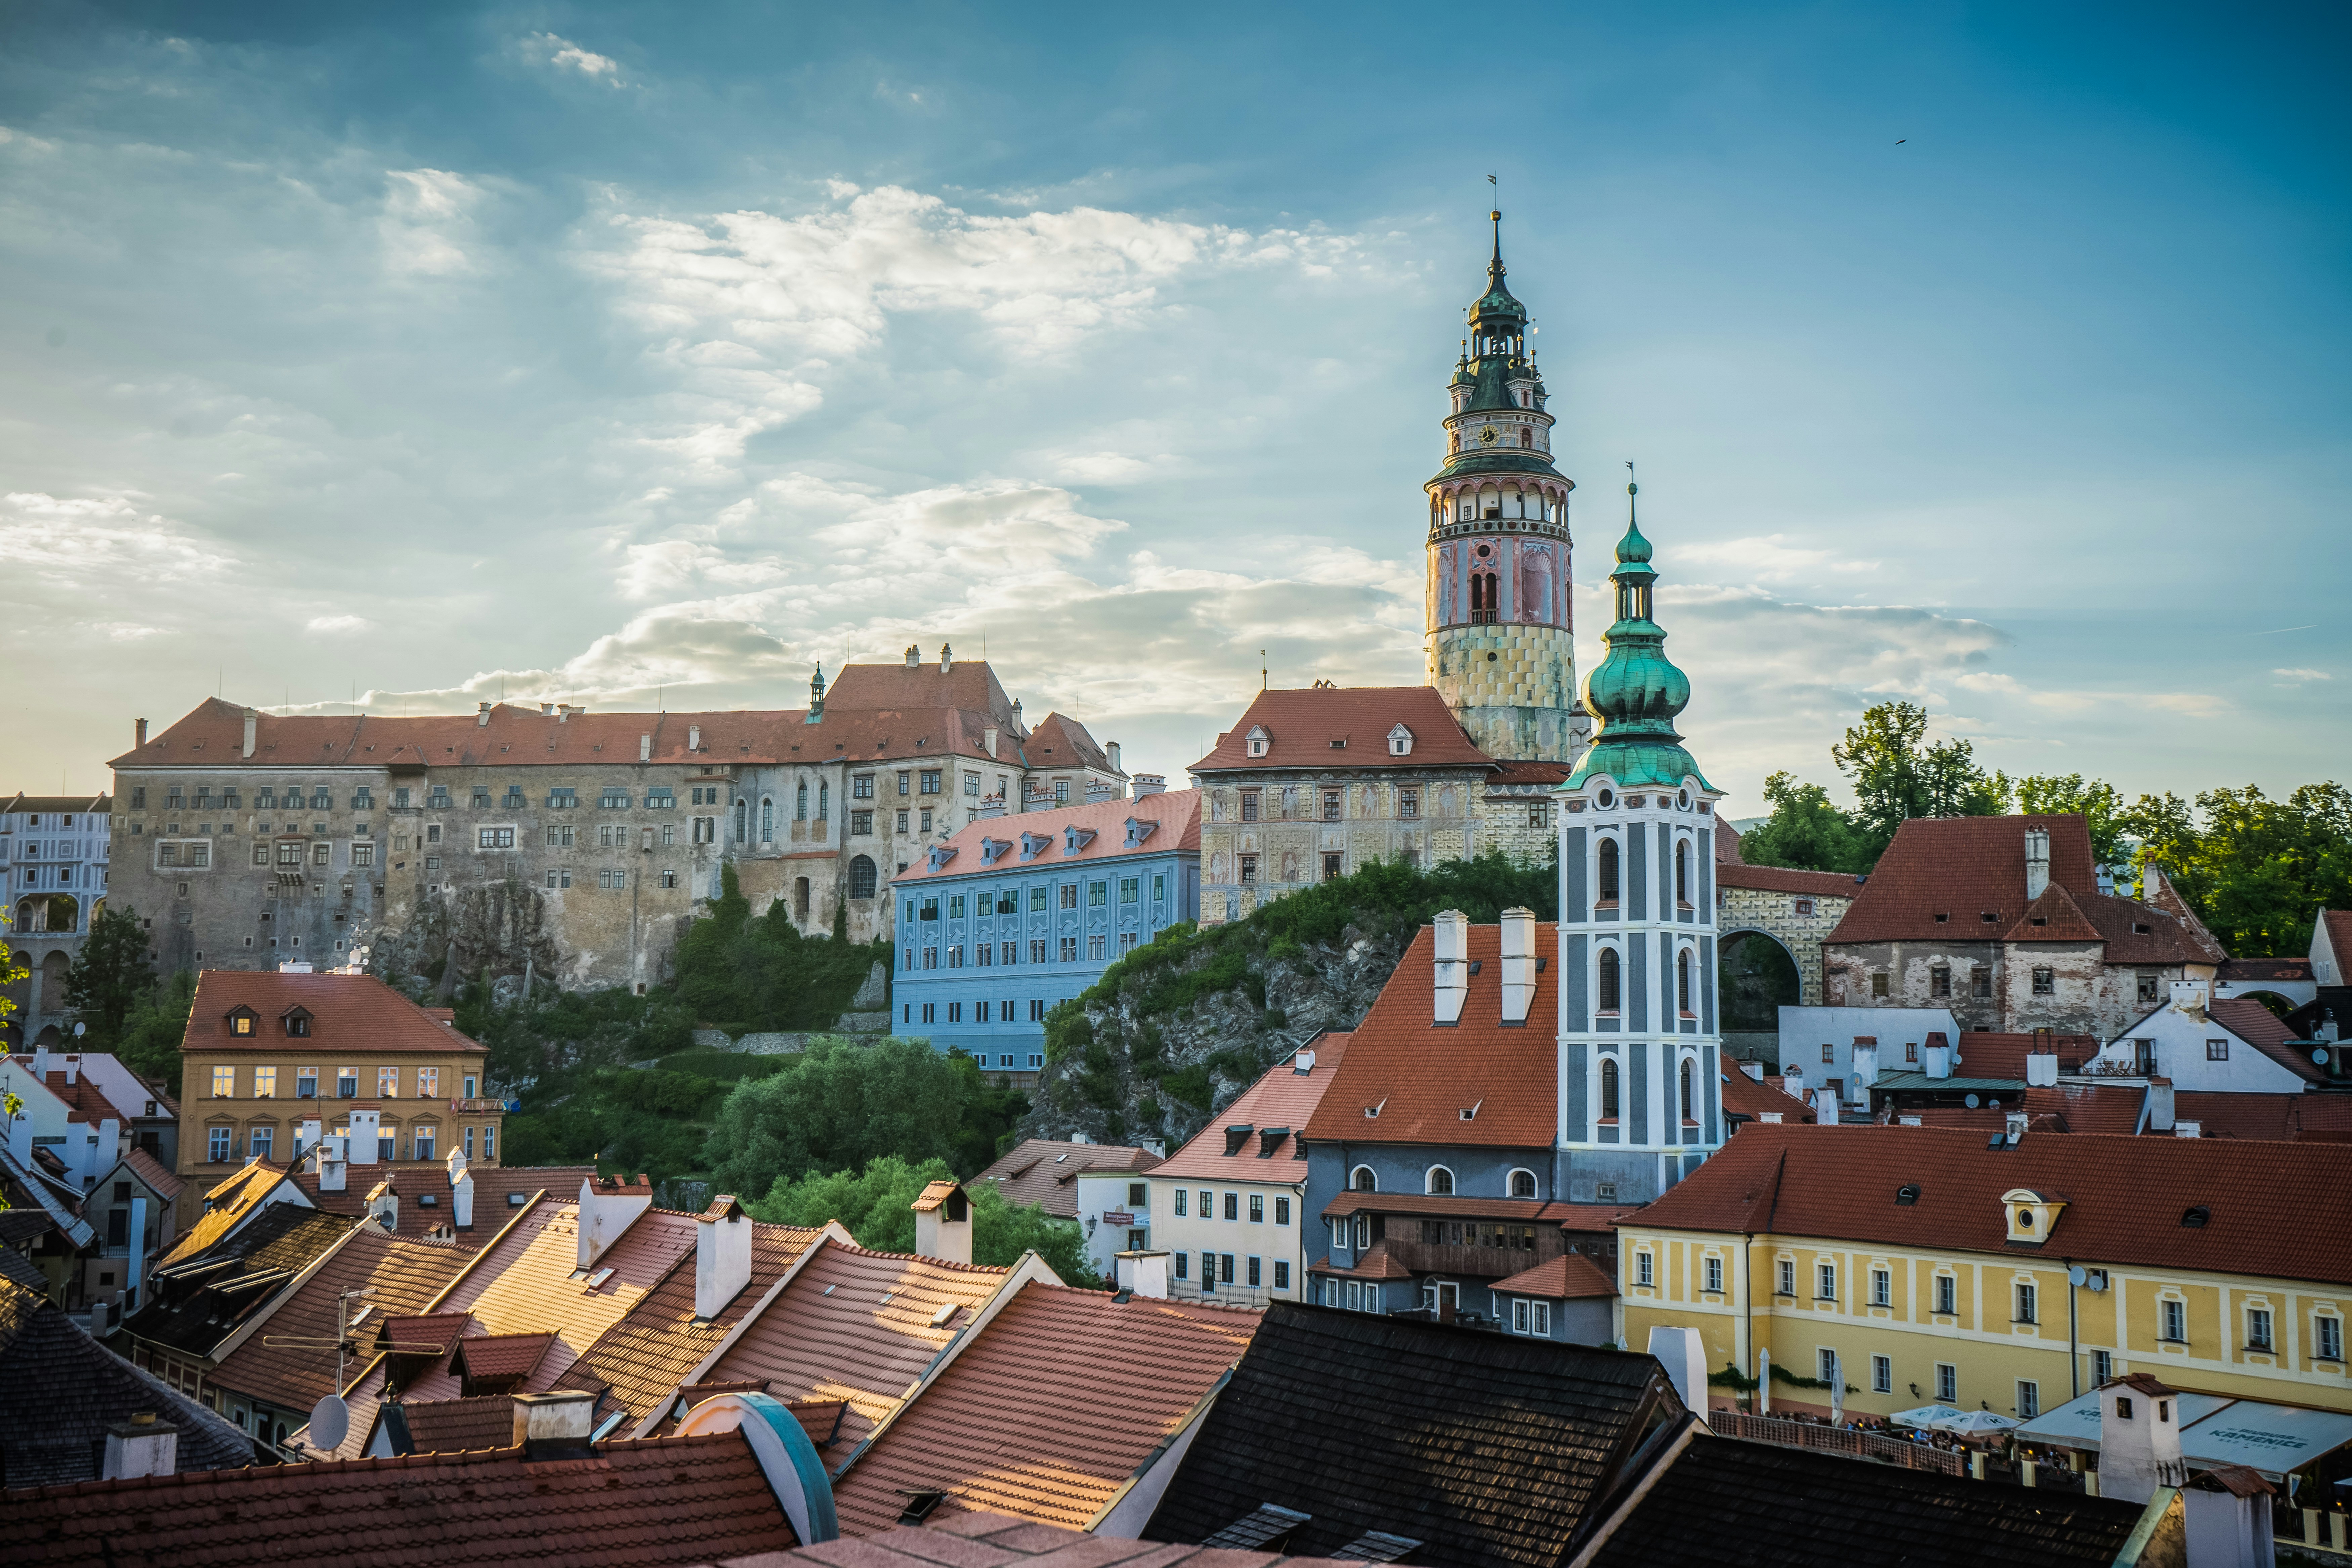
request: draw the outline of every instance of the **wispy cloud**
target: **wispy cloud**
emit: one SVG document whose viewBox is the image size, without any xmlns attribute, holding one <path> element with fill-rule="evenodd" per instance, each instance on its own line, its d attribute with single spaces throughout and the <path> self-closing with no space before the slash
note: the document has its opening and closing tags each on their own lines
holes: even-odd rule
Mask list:
<svg viewBox="0 0 2352 1568">
<path fill-rule="evenodd" d="M 2280 679 L 2277 684 L 2293 686 L 2315 681 L 2332 680 L 2335 677 L 2329 672 L 2312 668 L 2279 668 L 2270 672 Z"/>
<path fill-rule="evenodd" d="M 572 72 L 586 79 L 616 87 L 622 85 L 617 60 L 594 52 L 551 32 L 536 32 L 526 36 L 520 44 L 526 57 L 561 71 Z"/>
</svg>

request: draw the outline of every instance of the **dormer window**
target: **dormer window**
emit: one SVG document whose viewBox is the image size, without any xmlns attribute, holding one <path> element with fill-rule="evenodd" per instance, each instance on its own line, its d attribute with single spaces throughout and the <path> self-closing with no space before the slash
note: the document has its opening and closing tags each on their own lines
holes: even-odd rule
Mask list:
<svg viewBox="0 0 2352 1568">
<path fill-rule="evenodd" d="M 298 1005 L 289 1009 L 280 1016 L 285 1033 L 290 1037 L 310 1037 L 312 1032 L 311 1026 L 313 1016 L 308 1010 Z"/>
<path fill-rule="evenodd" d="M 981 842 L 981 849 L 983 865 L 992 865 L 1013 847 L 1009 841 L 998 841 L 984 836 Z"/>
<path fill-rule="evenodd" d="M 1254 725 L 1245 736 L 1245 754 L 1251 758 L 1262 758 L 1267 755 L 1270 748 L 1271 735 L 1263 725 Z"/>
<path fill-rule="evenodd" d="M 1388 732 L 1388 744 L 1389 753 L 1393 756 L 1405 756 L 1411 753 L 1413 742 L 1412 732 L 1400 722 Z"/>
<path fill-rule="evenodd" d="M 1064 851 L 1065 855 L 1075 855 L 1084 849 L 1097 835 L 1094 830 L 1072 826 L 1066 828 Z"/>
<path fill-rule="evenodd" d="M 236 1037 L 250 1037 L 255 1036 L 257 1030 L 258 1016 L 251 1007 L 239 1005 L 226 1015 L 230 1034 Z"/>
<path fill-rule="evenodd" d="M 2045 1197 L 2031 1189 L 2011 1189 L 2001 1195 L 2007 1220 L 2007 1240 L 2013 1245 L 2041 1246 L 2054 1228 L 2066 1200 Z"/>
<path fill-rule="evenodd" d="M 1158 829 L 1159 824 L 1157 820 L 1147 820 L 1129 817 L 1125 822 L 1126 831 L 1125 847 L 1130 848 L 1139 847 Z"/>
</svg>

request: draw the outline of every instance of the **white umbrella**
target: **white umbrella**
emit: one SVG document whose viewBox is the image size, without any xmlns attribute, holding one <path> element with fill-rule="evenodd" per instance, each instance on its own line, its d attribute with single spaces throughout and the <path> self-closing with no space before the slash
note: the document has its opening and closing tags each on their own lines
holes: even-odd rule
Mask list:
<svg viewBox="0 0 2352 1568">
<path fill-rule="evenodd" d="M 1948 1430 L 1951 1422 L 1966 1419 L 1969 1414 L 1952 1406 L 1941 1405 L 1930 1405 L 1895 1414 L 1888 1418 L 1892 1424 L 1932 1430 Z"/>
<path fill-rule="evenodd" d="M 1994 1414 L 1987 1410 L 1962 1413 L 1958 1419 L 1937 1423 L 1937 1428 L 1962 1436 L 1984 1436 L 2013 1429 L 2022 1425 L 2021 1421 Z"/>
</svg>

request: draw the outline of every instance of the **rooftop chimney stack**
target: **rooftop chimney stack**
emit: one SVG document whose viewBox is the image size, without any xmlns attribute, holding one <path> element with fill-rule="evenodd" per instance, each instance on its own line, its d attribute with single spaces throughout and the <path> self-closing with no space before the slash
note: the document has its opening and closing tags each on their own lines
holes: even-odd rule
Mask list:
<svg viewBox="0 0 2352 1568">
<path fill-rule="evenodd" d="M 253 758 L 257 748 L 257 715 L 255 710 L 247 707 L 243 713 L 243 721 L 241 757 L 247 759 Z"/>
<path fill-rule="evenodd" d="M 451 1206 L 449 1222 L 454 1228 L 462 1231 L 473 1226 L 474 1184 L 469 1171 L 464 1163 L 462 1154 L 453 1151 L 450 1170 Z"/>
<path fill-rule="evenodd" d="M 650 733 L 641 734 L 640 740 L 639 759 L 641 763 L 650 761 L 653 738 Z"/>
<path fill-rule="evenodd" d="M 910 643 L 905 652 L 905 667 L 908 669 L 919 668 L 920 661 L 920 653 L 919 645 Z"/>
<path fill-rule="evenodd" d="M 1747 1059 L 1739 1064 L 1740 1070 L 1749 1080 L 1760 1083 L 1765 1077 L 1764 1063 Z"/>
<path fill-rule="evenodd" d="M 1925 1076 L 1931 1079 L 1947 1079 L 1950 1078 L 1952 1068 L 1952 1049 L 1944 1035 L 1938 1031 L 1929 1033 L 1923 1049 Z"/>
<path fill-rule="evenodd" d="M 492 703 L 487 700 L 478 702 L 478 727 L 486 727 L 488 722 Z"/>
<path fill-rule="evenodd" d="M 2147 1091 L 2147 1122 L 2150 1131 L 2169 1132 L 2176 1129 L 2176 1107 L 2173 1084 L 2168 1079 L 2150 1079 Z"/>
<path fill-rule="evenodd" d="M 2026 896 L 2029 902 L 2039 899 L 2049 887 L 2050 836 L 2045 828 L 2030 828 L 2025 833 Z"/>
<path fill-rule="evenodd" d="M 952 668 L 951 645 L 942 642 L 939 668 L 940 673 L 944 675 L 951 672 Z"/>
<path fill-rule="evenodd" d="M 33 1054 L 34 1061 L 33 1071 L 36 1081 L 45 1085 L 48 1070 L 49 1049 L 46 1041 L 36 1045 Z"/>
<path fill-rule="evenodd" d="M 370 1221 L 380 1225 L 387 1234 L 396 1234 L 398 1226 L 400 1201 L 391 1178 L 386 1177 L 376 1184 L 367 1195 L 367 1215 Z"/>
<path fill-rule="evenodd" d="M 1131 792 L 1133 798 L 1139 799 L 1164 793 L 1166 788 L 1165 775 L 1139 773 L 1133 775 Z"/>
<path fill-rule="evenodd" d="M 319 1187 L 321 1192 L 344 1192 L 347 1186 L 349 1137 L 343 1136 L 326 1136 L 320 1139 L 318 1146 L 318 1165 Z"/>
<path fill-rule="evenodd" d="M 698 1217 L 695 1266 L 695 1314 L 698 1320 L 711 1321 L 749 1284 L 751 1277 L 753 1225 L 733 1194 L 717 1194 L 709 1208 Z"/>
<path fill-rule="evenodd" d="M 568 1457 L 588 1457 L 595 1394 L 587 1391 L 562 1390 L 544 1394 L 514 1395 L 512 1445 L 526 1448 L 526 1459 Z"/>
<path fill-rule="evenodd" d="M 176 1468 L 176 1426 L 159 1421 L 154 1412 L 134 1414 L 130 1420 L 108 1426 L 104 1441 L 101 1479 L 110 1480 L 173 1474 Z"/>
<path fill-rule="evenodd" d="M 142 746 L 146 743 L 148 735 L 148 721 L 144 718 L 138 718 L 135 722 L 135 744 Z"/>
<path fill-rule="evenodd" d="M 983 748 L 987 755 L 992 759 L 999 757 L 998 744 L 1000 732 L 998 727 L 991 725 L 984 728 L 983 734 Z"/>
<path fill-rule="evenodd" d="M 1852 1048 L 1853 1072 L 1850 1079 L 1851 1098 L 1857 1106 L 1866 1106 L 1869 1101 L 1869 1092 L 1875 1080 L 1878 1065 L 1878 1047 L 1874 1039 L 1858 1038 Z"/>
<path fill-rule="evenodd" d="M 698 752 L 701 749 L 701 731 L 698 724 L 689 725 L 689 752 Z"/>
<path fill-rule="evenodd" d="M 1832 1087 L 1825 1085 L 1814 1090 L 1814 1111 L 1817 1124 L 1824 1126 L 1837 1125 L 1840 1120 L 1837 1096 Z"/>
<path fill-rule="evenodd" d="M 916 1253 L 922 1256 L 969 1266 L 972 1258 L 972 1223 L 970 1199 L 962 1187 L 954 1182 L 943 1181 L 929 1184 L 913 1205 L 917 1225 Z"/>
<path fill-rule="evenodd" d="M 652 1205 L 651 1186 L 640 1182 L 631 1190 L 624 1186 L 622 1177 L 593 1176 L 583 1181 L 578 1202 L 576 1267 L 589 1269 L 636 1218 Z"/>
<path fill-rule="evenodd" d="M 1121 772 L 1121 756 L 1122 749 L 1119 742 L 1108 742 L 1107 752 L 1110 770 L 1115 773 Z"/>
<path fill-rule="evenodd" d="M 1502 1022 L 1507 1026 L 1526 1024 L 1536 991 L 1536 915 L 1531 909 L 1515 908 L 1504 910 L 1500 915 Z"/>
<path fill-rule="evenodd" d="M 2055 1087 L 2058 1081 L 2059 1059 L 2055 1052 L 2030 1052 L 2025 1058 L 2026 1071 L 2026 1082 L 2029 1087 Z"/>
<path fill-rule="evenodd" d="M 80 1058 L 79 1053 L 68 1053 L 61 1058 L 65 1081 L 69 1087 L 79 1082 Z"/>
<path fill-rule="evenodd" d="M 1444 910 L 1434 916 L 1434 945 L 1435 965 L 1434 1022 L 1441 1026 L 1457 1024 L 1466 1000 L 1468 979 L 1467 947 L 1468 920 L 1460 910 Z"/>
<path fill-rule="evenodd" d="M 1162 1250 L 1121 1251 L 1115 1257 L 1115 1289 L 1129 1292 L 1134 1296 L 1155 1300 L 1166 1300 L 1169 1295 L 1169 1252 Z"/>
<path fill-rule="evenodd" d="M 2187 1483 L 2187 1469 L 2181 1455 L 2179 1394 L 2148 1373 L 2135 1373 L 2108 1383 L 2099 1389 L 2100 1496 L 2145 1505 L 2159 1488 L 2179 1488 Z"/>
</svg>

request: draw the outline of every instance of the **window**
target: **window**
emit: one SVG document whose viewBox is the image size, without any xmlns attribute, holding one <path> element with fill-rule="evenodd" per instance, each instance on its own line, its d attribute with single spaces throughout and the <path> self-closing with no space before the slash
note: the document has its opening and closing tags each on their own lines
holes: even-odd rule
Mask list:
<svg viewBox="0 0 2352 1568">
<path fill-rule="evenodd" d="M 1597 989 L 1599 1012 L 1604 1015 L 1615 1015 L 1621 1010 L 1620 962 L 1617 951 L 1610 946 L 1600 949 L 1598 960 L 1598 983 Z"/>
<path fill-rule="evenodd" d="M 2184 1300 L 2168 1300 L 2161 1302 L 2161 1340 L 2169 1342 L 2187 1342 L 2185 1312 L 2187 1308 Z"/>
<path fill-rule="evenodd" d="M 1893 1378 L 1891 1358 L 1884 1355 L 1873 1355 L 1871 1359 L 1872 1392 L 1881 1394 L 1890 1394 L 1893 1388 Z"/>
<path fill-rule="evenodd" d="M 1322 855 L 1323 868 L 1323 879 L 1327 881 L 1338 879 L 1344 875 L 1344 852 L 1327 852 Z"/>
<path fill-rule="evenodd" d="M 1603 1058 L 1601 1068 L 1601 1119 L 1608 1123 L 1619 1121 L 1619 1065 L 1613 1058 Z"/>
<path fill-rule="evenodd" d="M 1889 995 L 1889 975 L 1884 972 L 1876 972 L 1870 974 L 1871 993 L 1874 999 L 1884 999 Z"/>
<path fill-rule="evenodd" d="M 571 885 L 571 869 L 566 868 L 550 868 L 545 874 L 547 887 L 551 889 L 568 889 Z"/>
<path fill-rule="evenodd" d="M 2226 1061 L 2229 1058 L 2229 1042 L 2227 1038 L 2210 1038 L 2205 1041 L 2206 1057 L 2209 1061 Z"/>
<path fill-rule="evenodd" d="M 1836 1300 L 1837 1270 L 1834 1264 L 1823 1263 L 1817 1266 L 1817 1300 Z"/>
<path fill-rule="evenodd" d="M 1180 1218 L 1188 1215 L 1188 1205 L 1189 1194 L 1187 1190 L 1178 1188 L 1173 1194 L 1173 1214 Z"/>
<path fill-rule="evenodd" d="M 1239 1216 L 1238 1194 L 1230 1192 L 1223 1194 L 1223 1218 L 1228 1221 L 1237 1221 Z"/>
<path fill-rule="evenodd" d="M 233 1129 L 224 1126 L 216 1126 L 208 1129 L 208 1162 L 215 1163 L 224 1163 L 231 1159 Z"/>
<path fill-rule="evenodd" d="M 2034 995 L 2051 995 L 2054 994 L 2054 971 L 2047 967 L 2035 967 L 2032 973 L 2032 989 Z"/>
<path fill-rule="evenodd" d="M 2343 1359 L 2343 1326 L 2341 1318 L 2321 1315 L 2315 1318 L 2315 1358 L 2320 1360 L 2340 1363 Z"/>
<path fill-rule="evenodd" d="M 1824 1348 L 1817 1351 L 1817 1378 L 1824 1384 L 1834 1384 L 1842 1381 L 1842 1373 L 1836 1352 Z"/>
<path fill-rule="evenodd" d="M 1248 1211 L 1248 1218 L 1251 1223 L 1261 1224 L 1265 1222 L 1265 1203 L 1263 1194 L 1254 1194 L 1249 1195 Z"/>
<path fill-rule="evenodd" d="M 1174 1278 L 1180 1280 L 1189 1279 L 1190 1256 L 1188 1251 L 1179 1250 L 1172 1254 Z"/>
<path fill-rule="evenodd" d="M 2262 1308 L 2249 1308 L 2247 1311 L 2247 1335 L 2246 1347 L 2249 1351 L 2270 1352 L 2273 1349 L 2272 1330 L 2273 1315 L 2269 1310 Z"/>
<path fill-rule="evenodd" d="M 1290 1214 L 1291 1199 L 1286 1195 L 1279 1195 L 1276 1198 L 1275 1208 L 1275 1223 L 1281 1227 L 1290 1225 Z"/>
<path fill-rule="evenodd" d="M 1537 1183 L 1533 1172 L 1525 1170 L 1517 1170 L 1511 1173 L 1508 1184 L 1510 1196 L 1516 1199 L 1534 1199 L 1537 1195 Z"/>
<path fill-rule="evenodd" d="M 1704 1261 L 1704 1291 L 1718 1294 L 1723 1291 L 1723 1259 L 1718 1257 L 1708 1257 Z"/>
<path fill-rule="evenodd" d="M 1888 1269 L 1874 1268 L 1871 1275 L 1871 1305 L 1877 1307 L 1891 1307 L 1891 1273 Z"/>
<path fill-rule="evenodd" d="M 462 1129 L 461 1148 L 469 1162 L 475 1155 L 475 1129 L 470 1125 Z"/>
<path fill-rule="evenodd" d="M 1949 1363 L 1937 1363 L 1936 1370 L 1936 1397 L 1939 1402 L 1948 1405 L 1955 1404 L 1958 1397 L 1956 1367 Z"/>
<path fill-rule="evenodd" d="M 2032 1284 L 2020 1283 L 2014 1286 L 2015 1310 L 2015 1322 L 2033 1324 L 2039 1321 L 2036 1313 L 2038 1294 L 2037 1287 Z"/>
<path fill-rule="evenodd" d="M 1643 1250 L 1635 1253 L 1636 1275 L 1636 1285 L 1646 1287 L 1654 1285 L 1654 1263 L 1653 1252 Z"/>
<path fill-rule="evenodd" d="M 511 827 L 483 827 L 478 830 L 478 847 L 481 849 L 511 848 L 515 847 L 515 829 Z M 326 845 L 317 846 L 322 860 Z"/>
<path fill-rule="evenodd" d="M 1951 994 L 1950 984 L 1951 973 L 1948 966 L 1937 965 L 1930 970 L 1930 995 L 1938 998 L 1948 998 Z"/>
<path fill-rule="evenodd" d="M 1695 1124 L 1694 1102 L 1695 1099 L 1696 1068 L 1693 1059 L 1685 1058 L 1681 1065 L 1679 1076 L 1681 1111 L 1681 1121 L 1686 1124 Z"/>
<path fill-rule="evenodd" d="M 1223 1283 L 1230 1285 L 1235 1282 L 1235 1255 L 1224 1254 L 1221 1256 L 1221 1271 Z"/>
<path fill-rule="evenodd" d="M 1244 853 L 1238 856 L 1240 883 L 1246 885 L 1255 884 L 1258 879 L 1258 855 L 1252 853 Z"/>
<path fill-rule="evenodd" d="M 436 1130 L 431 1127 L 418 1127 L 414 1133 L 412 1157 L 418 1162 L 429 1162 L 435 1158 L 437 1137 Z"/>
<path fill-rule="evenodd" d="M 1935 1303 L 1934 1311 L 1938 1314 L 1951 1315 L 1956 1313 L 1957 1279 L 1955 1276 L 1944 1275 L 1937 1278 L 1935 1283 Z"/>
<path fill-rule="evenodd" d="M 941 783 L 942 775 L 941 770 L 921 770 L 919 776 L 919 793 L 926 795 L 942 794 Z"/>
<path fill-rule="evenodd" d="M 1255 789 L 1243 789 L 1239 794 L 1240 821 L 1246 823 L 1260 821 L 1260 792 Z"/>
<path fill-rule="evenodd" d="M 2095 1384 L 2103 1384 L 2112 1380 L 2114 1373 L 2112 1352 L 2103 1350 L 2095 1350 L 2092 1353 L 2092 1371 Z"/>
<path fill-rule="evenodd" d="M 232 1066 L 216 1066 L 211 1070 L 212 1096 L 215 1098 L 233 1098 L 235 1091 L 236 1068 Z"/>
<path fill-rule="evenodd" d="M 1420 814 L 1420 792 L 1413 788 L 1400 788 L 1397 796 L 1399 818 L 1409 820 L 1418 819 Z"/>
<path fill-rule="evenodd" d="M 257 1067 L 254 1068 L 254 1097 L 259 1099 L 274 1099 L 277 1071 L 274 1067 Z"/>
<path fill-rule="evenodd" d="M 343 1100 L 353 1100 L 357 1099 L 359 1079 L 357 1068 L 339 1068 L 336 1079 L 336 1098 Z"/>
<path fill-rule="evenodd" d="M 1276 1259 L 1273 1268 L 1273 1288 L 1277 1290 L 1286 1290 L 1290 1289 L 1289 1270 L 1290 1267 L 1288 1261 Z"/>
<path fill-rule="evenodd" d="M 379 1067 L 377 1096 L 381 1099 L 399 1099 L 400 1069 L 395 1067 Z"/>
<path fill-rule="evenodd" d="M 1689 843 L 1682 839 L 1675 845 L 1675 894 L 1678 907 L 1691 908 L 1689 879 Z"/>
<path fill-rule="evenodd" d="M 2039 1415 L 2040 1412 L 2038 1382 L 2021 1380 L 2017 1384 L 2016 1413 L 2020 1419 L 2030 1420 Z"/>
<path fill-rule="evenodd" d="M 1619 900 L 1619 848 L 1615 838 L 1603 837 L 1600 841 L 1598 850 L 1596 887 L 1596 902 L 1602 906 L 1614 906 Z"/>
<path fill-rule="evenodd" d="M 1989 999 L 1991 995 L 1991 974 L 1989 968 L 1979 967 L 1973 971 L 1971 977 L 1971 996 L 1977 999 Z"/>
<path fill-rule="evenodd" d="M 318 1070 L 315 1067 L 297 1068 L 296 1089 L 296 1098 L 305 1100 L 317 1098 Z"/>
<path fill-rule="evenodd" d="M 247 1151 L 250 1155 L 260 1160 L 268 1160 L 272 1156 L 274 1146 L 274 1129 L 265 1126 L 257 1126 L 250 1130 L 247 1142 Z"/>
<path fill-rule="evenodd" d="M 1451 1195 L 1454 1190 L 1454 1177 L 1450 1170 L 1441 1165 L 1431 1168 L 1425 1177 L 1425 1193 L 1436 1195 Z"/>
</svg>

